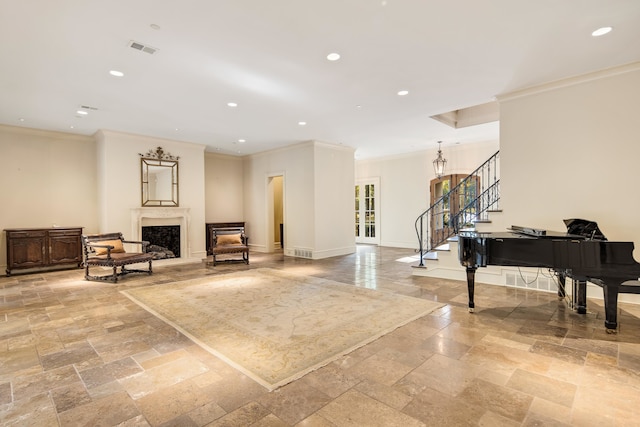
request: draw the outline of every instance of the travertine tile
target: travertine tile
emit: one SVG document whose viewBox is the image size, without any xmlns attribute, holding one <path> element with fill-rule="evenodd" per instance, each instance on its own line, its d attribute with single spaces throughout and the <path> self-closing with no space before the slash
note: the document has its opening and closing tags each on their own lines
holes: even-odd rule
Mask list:
<svg viewBox="0 0 640 427">
<path fill-rule="evenodd" d="M 307 385 L 303 381 L 298 381 L 286 385 L 270 393 L 264 395 L 258 399 L 258 402 L 281 420 L 293 425 L 305 418 L 327 404 L 331 399 L 328 395 L 314 388 Z"/>
<path fill-rule="evenodd" d="M 60 422 L 62 426 L 94 426 L 98 427 L 105 426 L 112 426 L 128 420 L 140 414 L 139 410 L 131 399 L 124 393 L 119 393 L 103 398 L 94 400 L 87 404 L 74 407 L 74 408 L 59 414 Z"/>
<path fill-rule="evenodd" d="M 394 409 L 355 390 L 350 390 L 328 404 L 319 410 L 318 414 L 330 422 L 338 426 L 351 426 L 358 427 L 366 425 L 372 427 L 377 426 L 384 427 L 397 425 L 410 427 L 413 426 L 424 426 L 425 424 L 412 417 Z"/>
<path fill-rule="evenodd" d="M 208 266 L 200 264 L 165 266 L 158 262 L 153 275 L 130 276 L 118 284 L 84 281 L 82 269 L 0 278 L 0 424 L 22 426 L 206 426 L 315 427 L 423 425 L 446 426 L 619 426 L 636 425 L 640 417 L 637 395 L 640 386 L 640 309 L 621 302 L 618 334 L 607 334 L 603 326 L 603 301 L 589 300 L 589 315 L 572 313 L 554 294 L 477 284 L 477 308 L 474 314 L 467 313 L 466 282 L 413 276 L 407 264 L 394 261 L 411 254 L 403 249 L 359 245 L 356 254 L 320 260 L 293 259 L 279 254 L 254 254 L 251 265 Z M 119 290 L 262 267 L 267 267 L 448 303 L 433 313 L 408 324 L 272 393 L 122 295 Z"/>
<path fill-rule="evenodd" d="M 577 387 L 575 385 L 552 378 L 542 375 L 517 369 L 508 381 L 507 386 L 514 389 L 567 407 L 571 407 L 576 393 Z"/>
<path fill-rule="evenodd" d="M 508 418 L 518 421 L 523 421 L 526 416 L 532 401 L 533 397 L 522 392 L 490 383 L 480 379 L 475 379 L 470 383 L 468 387 L 459 394 L 458 398 L 472 405 L 479 406 Z"/>
</svg>

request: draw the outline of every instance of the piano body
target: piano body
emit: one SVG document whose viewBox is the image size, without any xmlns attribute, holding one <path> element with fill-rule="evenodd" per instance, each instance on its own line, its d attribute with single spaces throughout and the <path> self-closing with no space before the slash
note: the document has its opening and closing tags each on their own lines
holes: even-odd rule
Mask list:
<svg viewBox="0 0 640 427">
<path fill-rule="evenodd" d="M 478 267 L 485 267 L 489 265 L 550 268 L 557 273 L 560 283 L 558 294 L 564 298 L 564 283 L 566 276 L 575 281 L 574 295 L 578 313 L 586 314 L 586 281 L 591 282 L 603 288 L 607 332 L 614 333 L 617 328 L 617 302 L 619 293 L 627 293 L 640 294 L 640 264 L 633 259 L 634 242 L 617 242 L 607 241 L 595 222 L 577 219 L 564 220 L 569 232 L 565 233 L 516 226 L 512 226 L 509 232 L 490 233 L 464 232 L 459 234 L 459 261 L 466 269 L 469 298 L 469 311 L 474 312 L 474 295 L 475 273 Z"/>
</svg>

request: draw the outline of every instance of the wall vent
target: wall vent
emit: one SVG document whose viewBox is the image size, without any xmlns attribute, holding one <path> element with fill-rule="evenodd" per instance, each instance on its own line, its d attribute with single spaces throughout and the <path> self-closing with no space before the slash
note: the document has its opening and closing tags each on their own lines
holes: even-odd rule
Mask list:
<svg viewBox="0 0 640 427">
<path fill-rule="evenodd" d="M 312 259 L 312 251 L 307 249 L 300 249 L 296 248 L 294 251 L 294 256 L 304 258 Z"/>
<path fill-rule="evenodd" d="M 129 47 L 130 47 L 137 50 L 148 53 L 148 54 L 152 54 L 156 53 L 158 49 L 155 48 L 132 40 L 129 43 Z"/>
<path fill-rule="evenodd" d="M 521 288 L 536 289 L 548 291 L 555 291 L 557 288 L 553 279 L 545 276 L 541 273 L 519 272 L 521 273 L 506 273 L 505 280 L 505 284 L 508 286 Z"/>
</svg>

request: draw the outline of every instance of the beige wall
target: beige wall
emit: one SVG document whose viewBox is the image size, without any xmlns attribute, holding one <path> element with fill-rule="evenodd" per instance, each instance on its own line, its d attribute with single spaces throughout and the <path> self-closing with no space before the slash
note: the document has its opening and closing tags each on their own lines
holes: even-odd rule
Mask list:
<svg viewBox="0 0 640 427">
<path fill-rule="evenodd" d="M 295 250 L 311 251 L 313 257 L 318 258 L 354 252 L 355 248 L 353 233 L 345 234 L 344 224 L 352 220 L 353 200 L 353 150 L 314 141 L 244 157 L 245 217 L 250 233 L 252 247 L 261 251 L 266 251 L 273 247 L 274 236 L 273 229 L 273 204 L 272 177 L 283 176 L 283 188 L 285 255 L 295 255 Z M 329 218 L 338 219 L 337 227 L 327 223 Z M 334 159 L 338 163 L 330 164 L 327 159 Z M 326 209 L 332 209 L 331 213 L 327 214 Z M 317 237 L 323 233 L 322 239 Z"/>
<path fill-rule="evenodd" d="M 501 113 L 502 215 L 500 227 L 516 224 L 564 231 L 563 219 L 576 217 L 595 220 L 609 240 L 634 241 L 640 247 L 640 230 L 636 225 L 640 204 L 637 173 L 640 156 L 638 117 L 640 110 L 640 62 L 626 67 L 586 76 L 500 97 Z M 636 259 L 640 260 L 640 254 L 636 249 Z"/>
<path fill-rule="evenodd" d="M 354 150 L 332 145 L 317 143 L 314 148 L 314 185 L 313 189 L 314 199 L 314 257 L 321 258 L 351 253 L 355 252 L 354 217 L 354 184 L 355 180 L 354 159 Z"/>
<path fill-rule="evenodd" d="M 243 159 L 239 157 L 213 153 L 205 153 L 205 214 L 206 222 L 229 222 L 244 221 L 244 198 L 243 169 Z"/>
<path fill-rule="evenodd" d="M 100 131 L 96 133 L 97 155 L 98 186 L 100 190 L 99 211 L 99 232 L 121 231 L 127 236 L 133 235 L 132 226 L 131 209 L 141 207 L 141 169 L 139 152 L 143 154 L 150 150 L 154 151 L 160 145 L 166 153 L 179 157 L 179 208 L 189 208 L 188 239 L 188 248 L 181 248 L 181 255 L 186 258 L 201 259 L 206 258 L 205 241 L 205 172 L 204 149 L 203 145 L 161 139 L 131 134 L 108 131 Z"/>
<path fill-rule="evenodd" d="M 0 212 L 0 230 L 7 228 L 68 226 L 83 226 L 87 232 L 97 230 L 98 220 L 97 199 L 97 177 L 95 167 L 96 145 L 92 137 L 0 125 L 0 157 L 2 164 L 0 168 L 0 198 L 2 205 Z M 0 244 L 0 263 L 3 272 L 6 265 L 6 236 L 2 233 Z"/>
</svg>

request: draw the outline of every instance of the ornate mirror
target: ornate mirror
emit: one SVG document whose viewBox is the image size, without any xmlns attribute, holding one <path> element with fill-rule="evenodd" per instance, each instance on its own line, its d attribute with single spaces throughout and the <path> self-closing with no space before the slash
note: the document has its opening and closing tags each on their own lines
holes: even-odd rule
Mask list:
<svg viewBox="0 0 640 427">
<path fill-rule="evenodd" d="M 152 206 L 175 207 L 179 206 L 178 189 L 178 157 L 173 156 L 169 153 L 165 153 L 161 147 L 157 147 L 155 151 L 150 150 L 145 154 L 140 154 L 141 160 L 142 206 Z"/>
</svg>

